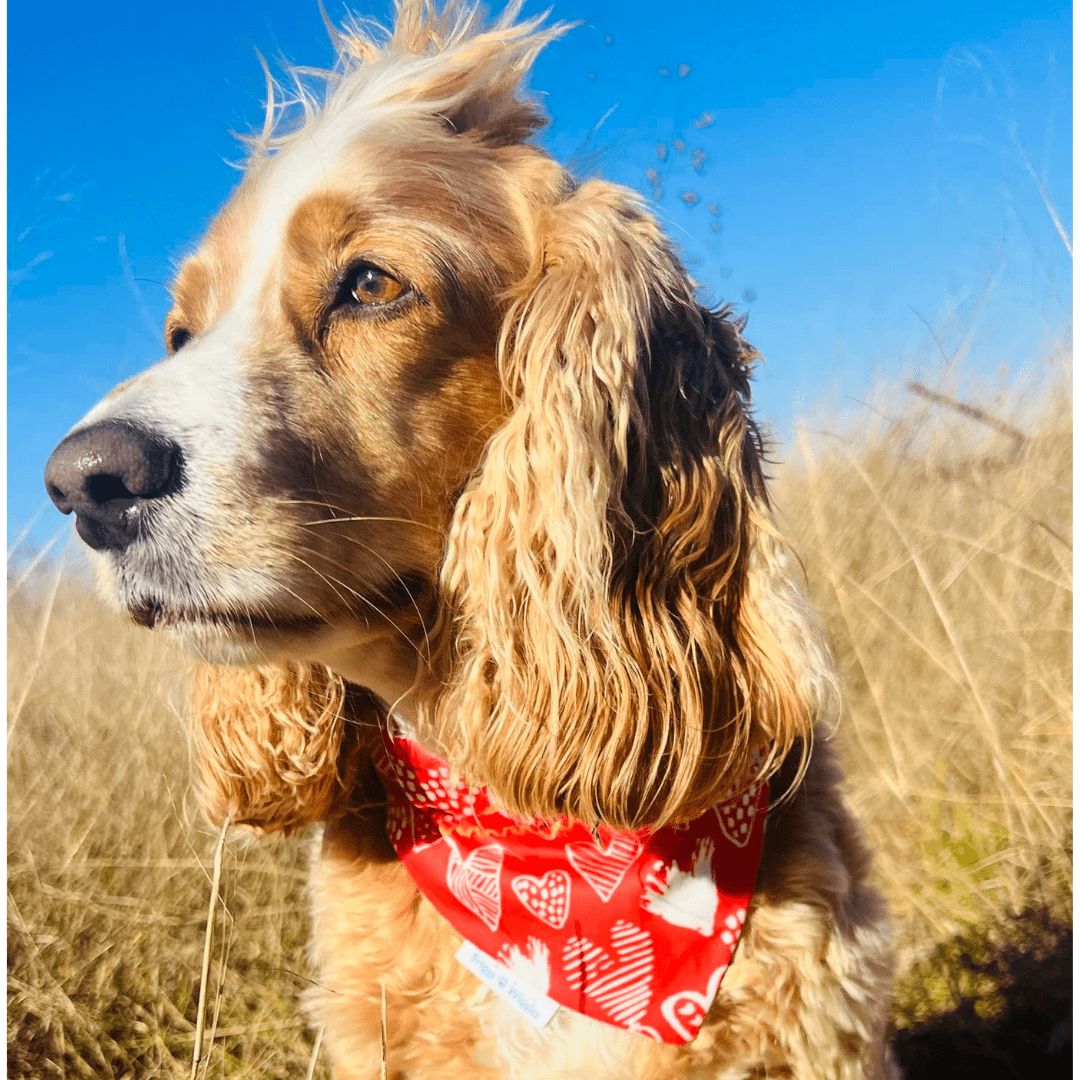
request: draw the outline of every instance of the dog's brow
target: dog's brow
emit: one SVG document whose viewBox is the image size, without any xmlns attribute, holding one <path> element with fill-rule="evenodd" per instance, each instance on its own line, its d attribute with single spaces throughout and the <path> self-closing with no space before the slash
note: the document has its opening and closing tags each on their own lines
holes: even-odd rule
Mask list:
<svg viewBox="0 0 1080 1080">
<path fill-rule="evenodd" d="M 185 261 L 172 285 L 173 311 L 178 323 L 188 326 L 205 326 L 213 300 L 212 272 L 203 260 L 193 258 Z"/>
<path fill-rule="evenodd" d="M 285 230 L 287 254 L 307 260 L 317 259 L 333 261 L 372 225 L 373 214 L 359 205 L 359 199 L 341 194 L 320 193 L 309 197 L 296 207 Z"/>
<path fill-rule="evenodd" d="M 309 197 L 321 190 L 333 187 L 335 174 L 347 150 L 362 135 L 362 129 L 349 128 L 319 117 L 276 156 L 262 164 L 254 178 L 254 188 L 258 193 L 258 208 L 251 220 L 246 239 L 246 253 L 236 299 L 237 306 L 249 306 L 254 304 L 279 260 L 283 238 L 297 213 Z"/>
</svg>

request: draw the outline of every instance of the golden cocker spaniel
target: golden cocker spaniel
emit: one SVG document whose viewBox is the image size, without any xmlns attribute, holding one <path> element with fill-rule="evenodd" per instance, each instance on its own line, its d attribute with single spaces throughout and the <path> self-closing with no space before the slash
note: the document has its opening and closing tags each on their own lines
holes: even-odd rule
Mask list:
<svg viewBox="0 0 1080 1080">
<path fill-rule="evenodd" d="M 770 520 L 761 441 L 750 412 L 750 372 L 756 357 L 729 309 L 708 310 L 641 197 L 611 182 L 577 180 L 529 140 L 545 120 L 520 85 L 539 49 L 566 30 L 509 10 L 490 25 L 462 1 L 401 0 L 392 34 L 356 24 L 335 35 L 340 61 L 319 99 L 298 83 L 302 120 L 285 130 L 272 97 L 240 186 L 177 276 L 165 329 L 168 357 L 111 393 L 60 444 L 47 466 L 48 491 L 95 552 L 110 593 L 137 622 L 172 634 L 201 658 L 192 721 L 200 800 L 210 820 L 283 831 L 323 823 L 311 887 L 319 984 L 307 999 L 341 1080 L 379 1076 L 381 998 L 387 997 L 389 1077 L 886 1078 L 897 1075 L 885 1042 L 892 953 L 885 908 L 868 883 L 868 852 L 840 800 L 834 755 L 812 734 L 836 710 L 832 661 Z"/>
</svg>

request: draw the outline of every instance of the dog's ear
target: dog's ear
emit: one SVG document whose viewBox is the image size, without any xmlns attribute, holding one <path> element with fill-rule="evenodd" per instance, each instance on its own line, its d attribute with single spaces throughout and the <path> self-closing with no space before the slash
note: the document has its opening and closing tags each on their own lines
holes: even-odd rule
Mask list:
<svg viewBox="0 0 1080 1080">
<path fill-rule="evenodd" d="M 761 441 L 749 411 L 749 373 L 756 356 L 728 311 L 709 312 L 696 302 L 692 284 L 642 201 L 625 188 L 592 180 L 540 216 L 533 267 L 513 293 L 500 344 L 501 374 L 514 410 L 489 443 L 481 470 L 458 502 L 442 576 L 444 595 L 456 621 L 454 677 L 440 700 L 436 717 L 441 743 L 462 774 L 488 785 L 507 808 L 522 814 L 566 815 L 633 828 L 697 816 L 743 775 L 758 748 L 779 759 L 798 736 L 810 736 L 807 681 L 789 647 L 803 632 L 799 601 L 779 584 L 776 544 L 767 521 Z"/>
<path fill-rule="evenodd" d="M 232 824 L 288 833 L 313 822 L 324 820 L 360 796 L 367 771 L 372 734 L 378 730 L 373 701 L 322 666 L 291 662 L 248 668 L 222 668 L 200 665 L 194 673 L 189 731 L 195 766 L 196 797 L 207 818 L 216 825 L 229 818 Z"/>
</svg>

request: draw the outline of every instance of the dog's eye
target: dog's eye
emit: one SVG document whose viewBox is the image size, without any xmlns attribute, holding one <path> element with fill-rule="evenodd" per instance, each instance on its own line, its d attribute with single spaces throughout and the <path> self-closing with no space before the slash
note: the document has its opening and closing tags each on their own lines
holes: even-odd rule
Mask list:
<svg viewBox="0 0 1080 1080">
<path fill-rule="evenodd" d="M 406 290 L 404 285 L 389 273 L 371 264 L 363 263 L 356 267 L 348 274 L 344 283 L 346 296 L 360 305 L 365 307 L 389 303 L 403 295 Z"/>
<path fill-rule="evenodd" d="M 185 328 L 181 327 L 177 327 L 169 332 L 167 338 L 167 345 L 170 352 L 174 353 L 180 350 L 191 340 L 193 336 L 191 332 Z"/>
</svg>

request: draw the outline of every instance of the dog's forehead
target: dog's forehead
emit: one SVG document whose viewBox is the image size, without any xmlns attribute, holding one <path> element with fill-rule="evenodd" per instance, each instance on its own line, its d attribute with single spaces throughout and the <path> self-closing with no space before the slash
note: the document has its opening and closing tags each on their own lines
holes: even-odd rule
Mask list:
<svg viewBox="0 0 1080 1080">
<path fill-rule="evenodd" d="M 299 133 L 281 153 L 253 164 L 240 187 L 210 228 L 196 254 L 182 266 L 172 289 L 180 310 L 204 325 L 234 311 L 253 312 L 276 295 L 289 255 L 299 237 L 307 239 L 301 248 L 326 255 L 372 225 L 385 243 L 390 233 L 402 235 L 391 246 L 419 258 L 423 251 L 404 238 L 438 234 L 440 249 L 467 249 L 473 261 L 517 262 L 521 240 L 513 225 L 522 212 L 507 181 L 509 152 L 496 153 L 451 139 L 420 124 L 412 135 L 374 125 L 343 144 Z M 552 186 L 547 175 L 558 167 L 531 148 L 520 155 L 534 165 L 531 175 L 514 158 L 512 166 L 523 187 Z"/>
<path fill-rule="evenodd" d="M 235 302 L 241 305 L 253 305 L 279 265 L 291 223 L 320 201 L 320 196 L 347 191 L 358 199 L 372 186 L 373 174 L 364 168 L 362 156 L 348 152 L 349 144 L 321 137 L 317 128 L 311 135 L 301 131 L 282 153 L 265 163 L 251 179 L 251 189 L 245 192 L 240 206 L 244 256 L 239 265 Z"/>
<path fill-rule="evenodd" d="M 374 171 L 363 169 L 363 156 L 314 130 L 298 133 L 281 153 L 252 162 L 244 179 L 207 231 L 196 252 L 182 264 L 172 286 L 176 305 L 196 322 L 211 321 L 238 307 L 252 312 L 277 273 L 291 223 L 325 194 L 348 192 L 357 199 L 374 184 Z"/>
<path fill-rule="evenodd" d="M 241 303 L 253 301 L 276 265 L 290 222 L 315 195 L 340 189 L 346 184 L 342 174 L 349 157 L 348 188 L 361 192 L 371 180 L 364 173 L 355 153 L 347 155 L 347 150 L 359 135 L 347 140 L 334 133 L 332 127 L 318 125 L 300 132 L 283 151 L 268 162 L 255 178 L 257 191 L 254 211 L 248 214 L 250 223 L 245 261 L 237 300 Z"/>
</svg>

